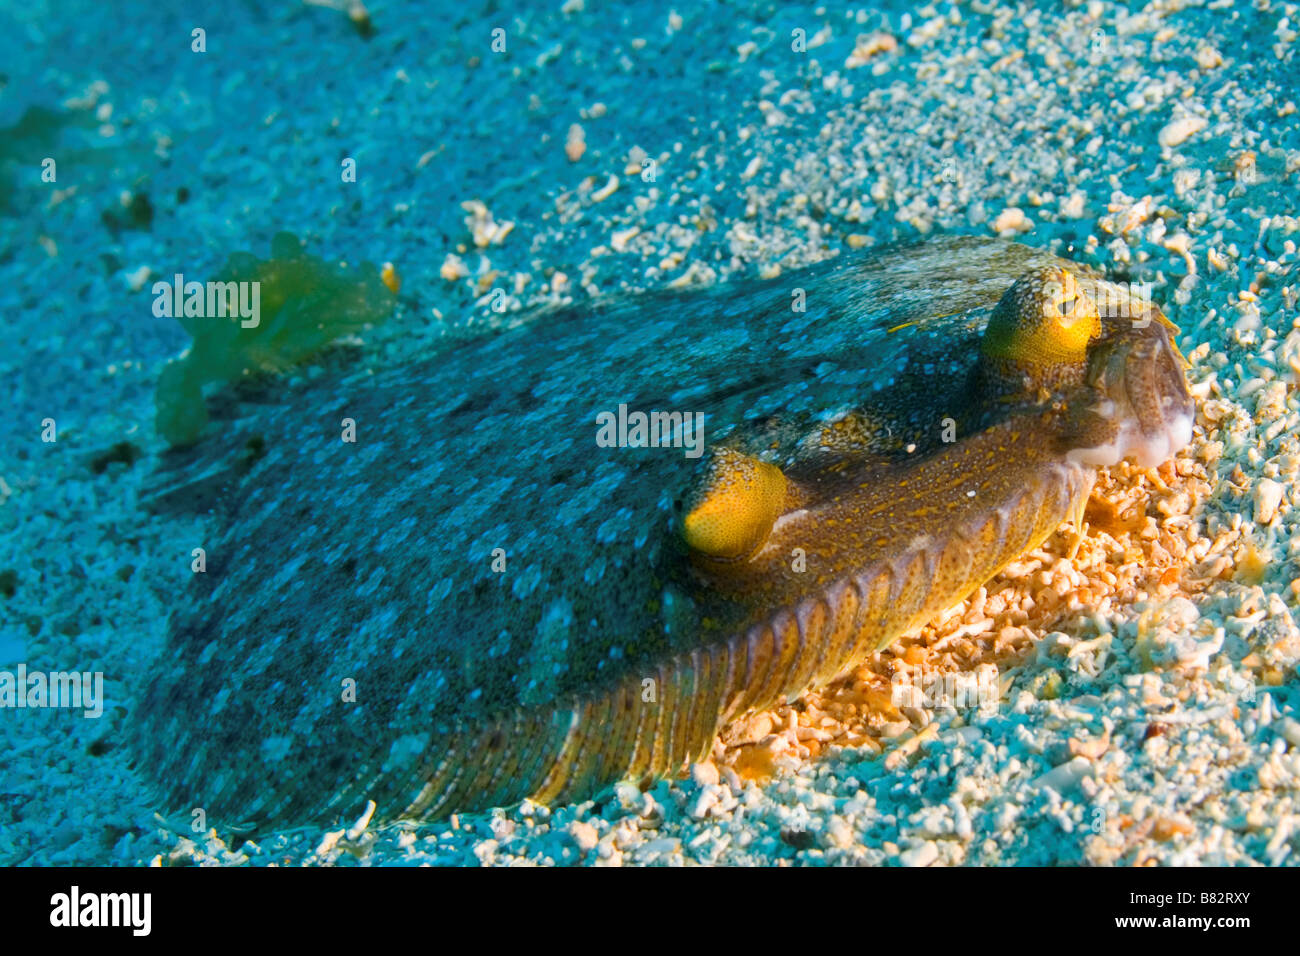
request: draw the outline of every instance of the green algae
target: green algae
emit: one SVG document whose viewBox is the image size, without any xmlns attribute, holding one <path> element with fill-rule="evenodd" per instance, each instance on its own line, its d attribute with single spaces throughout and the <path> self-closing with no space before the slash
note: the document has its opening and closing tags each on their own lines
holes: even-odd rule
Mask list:
<svg viewBox="0 0 1300 956">
<path fill-rule="evenodd" d="M 86 126 L 88 122 L 83 113 L 57 110 L 42 106 L 35 105 L 28 108 L 16 122 L 9 126 L 0 128 L 0 159 L 29 160 L 38 153 L 47 153 L 58 145 L 65 128 L 73 125 Z"/>
<path fill-rule="evenodd" d="M 61 111 L 38 105 L 29 107 L 17 121 L 8 126 L 0 127 L 0 215 L 13 215 L 18 209 L 14 198 L 18 190 L 17 169 L 25 165 L 39 177 L 44 157 L 54 157 L 61 161 L 72 156 L 65 147 L 64 130 L 71 127 L 85 128 L 92 124 L 91 114 L 81 111 Z M 82 150 L 75 154 L 78 159 L 82 158 L 86 151 Z"/>
<path fill-rule="evenodd" d="M 255 373 L 281 373 L 306 360 L 337 339 L 382 321 L 390 315 L 397 298 L 381 280 L 379 269 L 368 262 L 353 268 L 342 262 L 332 263 L 305 253 L 299 238 L 282 232 L 271 241 L 271 258 L 262 261 L 246 251 L 232 254 L 212 282 L 257 283 L 261 313 L 253 326 L 238 315 L 175 315 L 194 341 L 188 351 L 162 368 L 156 391 L 156 428 L 173 447 L 191 444 L 199 438 L 209 419 L 202 391 L 208 385 L 229 385 Z"/>
</svg>

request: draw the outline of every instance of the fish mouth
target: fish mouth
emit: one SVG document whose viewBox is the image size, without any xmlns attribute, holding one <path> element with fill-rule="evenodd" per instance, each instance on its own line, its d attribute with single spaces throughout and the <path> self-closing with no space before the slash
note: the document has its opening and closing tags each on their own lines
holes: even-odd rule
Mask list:
<svg viewBox="0 0 1300 956">
<path fill-rule="evenodd" d="M 1074 422 L 1067 457 L 1074 463 L 1093 466 L 1111 466 L 1128 457 L 1143 467 L 1157 467 L 1191 442 L 1195 405 L 1183 372 L 1189 366 L 1174 340 L 1179 330 L 1153 302 L 1136 302 L 1127 316 L 1104 317 L 1102 341 L 1091 351 L 1085 382 L 1095 392 L 1091 401 L 1082 401 Z"/>
</svg>

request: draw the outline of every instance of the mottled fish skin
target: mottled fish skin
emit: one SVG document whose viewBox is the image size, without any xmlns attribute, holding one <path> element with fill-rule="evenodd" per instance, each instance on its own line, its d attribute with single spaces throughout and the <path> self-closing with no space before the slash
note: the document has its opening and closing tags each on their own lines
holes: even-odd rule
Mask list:
<svg viewBox="0 0 1300 956">
<path fill-rule="evenodd" d="M 981 369 L 979 336 L 994 306 L 1020 274 L 1049 267 L 1093 274 L 1038 250 L 996 240 L 957 238 L 846 256 L 777 278 L 594 302 L 539 315 L 518 327 L 388 369 L 311 383 L 206 442 L 196 454 L 231 456 L 257 435 L 266 451 L 233 485 L 217 510 L 205 573 L 197 575 L 140 702 L 133 746 L 169 809 L 204 807 L 210 817 L 262 826 L 351 817 L 373 798 L 379 818 L 430 818 L 519 800 L 576 800 L 619 778 L 645 779 L 673 772 L 705 753 L 723 721 L 819 684 L 959 599 L 1049 533 L 1087 497 L 1097 463 L 1171 453 L 1190 436 L 1190 400 L 1165 322 L 1109 318 L 1080 378 L 1047 397 L 1029 390 L 1006 398 Z M 756 553 L 740 561 L 709 560 L 682 544 L 682 506 L 708 466 L 675 448 L 597 448 L 597 413 L 628 409 L 706 413 L 706 441 L 777 465 L 790 480 L 789 506 Z M 357 443 L 340 442 L 341 419 L 356 420 Z M 493 571 L 494 549 L 505 549 L 506 572 Z M 797 289 L 806 293 L 806 313 L 790 309 Z"/>
</svg>

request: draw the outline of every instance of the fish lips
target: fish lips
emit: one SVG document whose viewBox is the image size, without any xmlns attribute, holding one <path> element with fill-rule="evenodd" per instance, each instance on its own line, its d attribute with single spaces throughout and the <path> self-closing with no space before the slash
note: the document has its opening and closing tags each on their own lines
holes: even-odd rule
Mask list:
<svg viewBox="0 0 1300 956">
<path fill-rule="evenodd" d="M 1086 383 L 1094 392 L 1092 401 L 1079 403 L 1081 411 L 1071 430 L 1069 459 L 1077 464 L 1109 466 L 1129 457 L 1142 467 L 1156 467 L 1190 443 L 1196 407 L 1184 375 L 1187 363 L 1174 340 L 1177 329 L 1154 304 L 1145 303 L 1129 317 L 1105 317 L 1102 342 L 1091 350 Z"/>
</svg>

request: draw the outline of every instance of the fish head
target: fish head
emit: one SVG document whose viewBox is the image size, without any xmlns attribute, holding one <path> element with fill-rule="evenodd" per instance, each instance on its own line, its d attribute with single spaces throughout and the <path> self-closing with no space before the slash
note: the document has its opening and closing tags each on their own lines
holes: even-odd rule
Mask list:
<svg viewBox="0 0 1300 956">
<path fill-rule="evenodd" d="M 1143 287 L 1108 281 L 1059 266 L 1049 266 L 1027 272 L 1008 289 L 994 310 L 981 342 L 981 378 L 987 397 L 1006 402 L 1053 403 L 1067 412 L 1058 418 L 1062 449 L 1070 461 L 1089 466 L 1110 466 L 1129 456 L 1142 466 L 1155 467 L 1190 442 L 1195 407 L 1183 373 L 1188 364 L 1176 345 L 1177 329 Z"/>
<path fill-rule="evenodd" d="M 1157 303 L 1136 294 L 1125 284 L 1092 281 L 1092 295 L 1100 304 L 1101 334 L 1090 347 L 1081 389 L 1086 390 L 1071 407 L 1068 457 L 1076 463 L 1108 467 L 1127 457 L 1144 467 L 1156 467 L 1191 442 L 1195 408 L 1184 374 L 1189 364 L 1177 346 L 1178 327 L 1167 318 Z"/>
</svg>

